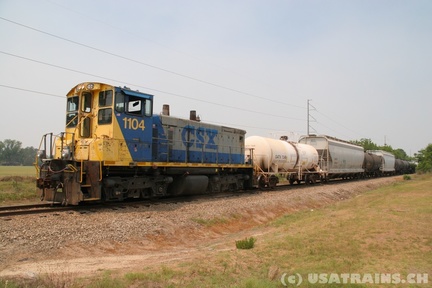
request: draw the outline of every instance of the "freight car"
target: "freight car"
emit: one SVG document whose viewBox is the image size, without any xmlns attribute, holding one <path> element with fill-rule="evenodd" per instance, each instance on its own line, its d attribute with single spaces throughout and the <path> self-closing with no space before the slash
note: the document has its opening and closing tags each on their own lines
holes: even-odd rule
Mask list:
<svg viewBox="0 0 432 288">
<path fill-rule="evenodd" d="M 409 162 L 404 160 L 398 159 L 396 159 L 395 162 L 395 172 L 397 175 L 406 174 L 410 174 L 414 172 L 415 167 Z"/>
<path fill-rule="evenodd" d="M 289 142 L 286 137 L 279 140 L 257 136 L 246 137 L 246 158 L 251 158 L 250 152 L 253 151 L 253 160 L 255 173 L 254 184 L 261 188 L 274 188 L 279 181 L 279 177 L 286 178 L 292 185 L 295 181 L 299 184 L 302 181 L 314 181 L 319 170 L 318 163 L 318 153 L 312 146 L 299 143 Z"/>
<path fill-rule="evenodd" d="M 325 135 L 311 135 L 309 136 L 304 136 L 299 139 L 299 143 L 307 144 L 310 145 L 316 149 L 319 156 L 319 160 L 318 164 L 321 169 L 321 180 L 326 181 L 335 178 L 361 178 L 364 174 L 363 164 L 364 162 L 364 151 L 363 147 L 355 145 L 349 142 Z"/>
<path fill-rule="evenodd" d="M 396 159 L 394 155 L 392 153 L 380 150 L 369 150 L 365 152 L 375 155 L 379 157 L 381 161 L 381 164 L 379 168 L 379 173 L 382 175 L 394 175 L 395 173 L 395 169 Z"/>
<path fill-rule="evenodd" d="M 408 161 L 395 158 L 393 154 L 389 152 L 380 150 L 369 150 L 365 152 L 365 162 L 364 167 L 366 176 L 373 177 L 379 176 L 409 174 L 414 173 L 416 165 Z"/>
<path fill-rule="evenodd" d="M 232 190 L 248 189 L 252 184 L 252 165 L 245 163 L 245 130 L 202 123 L 196 116 L 196 112 L 192 110 L 190 119 L 182 119 L 169 116 L 169 106 L 164 106 L 162 115 L 153 114 L 153 95 L 101 83 L 87 83 L 77 84 L 67 95 L 66 104 L 66 130 L 57 136 L 50 133 L 43 136 L 39 149 L 37 160 L 37 187 L 42 200 L 75 205 L 83 201 L 101 200 L 106 201 L 118 201 L 128 198 L 143 198 L 196 193 L 209 193 Z"/>
<path fill-rule="evenodd" d="M 328 136 L 322 135 L 319 136 L 313 135 L 301 137 L 298 143 L 287 142 L 287 138 L 283 137 L 279 140 L 256 136 L 246 138 L 246 151 L 253 151 L 254 175 L 254 183 L 261 188 L 273 188 L 278 182 L 280 177 L 288 180 L 290 184 L 299 183 L 313 184 L 318 181 L 325 182 L 331 179 L 338 178 L 363 178 L 365 169 L 363 167 L 365 159 L 363 148 L 348 142 Z"/>
<path fill-rule="evenodd" d="M 288 142 L 286 137 L 282 137 L 279 140 L 256 136 L 246 137 L 246 153 L 253 150 L 254 176 L 254 184 L 261 188 L 274 188 L 281 178 L 288 180 L 290 184 L 303 182 L 307 184 L 312 184 L 318 181 L 325 182 L 331 179 L 342 178 L 342 179 L 376 177 L 396 174 L 413 173 L 415 168 L 408 161 L 396 159 L 393 154 L 383 151 L 364 151 L 362 147 L 340 139 L 324 135 L 301 136 L 299 143 Z M 250 158 L 250 154 L 245 157 Z"/>
<path fill-rule="evenodd" d="M 364 162 L 363 166 L 366 178 L 367 177 L 376 177 L 380 176 L 380 169 L 382 161 L 380 156 L 377 155 L 366 151 L 365 153 Z"/>
</svg>

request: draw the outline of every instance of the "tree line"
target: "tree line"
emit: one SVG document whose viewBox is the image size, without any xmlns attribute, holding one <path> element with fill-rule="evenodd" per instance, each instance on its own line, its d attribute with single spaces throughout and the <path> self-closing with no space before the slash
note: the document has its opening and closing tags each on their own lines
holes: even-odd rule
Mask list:
<svg viewBox="0 0 432 288">
<path fill-rule="evenodd" d="M 361 140 L 355 140 L 350 142 L 362 146 L 366 150 L 381 150 L 389 152 L 395 155 L 396 158 L 398 159 L 410 161 L 417 164 L 416 171 L 422 173 L 428 173 L 432 172 L 432 144 L 429 144 L 426 148 L 422 149 L 416 153 L 415 152 L 413 157 L 408 156 L 403 149 L 394 149 L 388 145 L 383 146 L 379 146 L 374 143 L 369 139 L 362 138 Z"/>
<path fill-rule="evenodd" d="M 370 140 L 370 139 L 363 138 L 359 140 L 355 140 L 351 141 L 352 143 L 363 147 L 365 151 L 370 150 L 380 150 L 392 153 L 398 159 L 404 160 L 411 161 L 415 160 L 415 157 L 411 157 L 408 155 L 406 153 L 403 149 L 394 149 L 389 145 L 379 146 Z"/>
<path fill-rule="evenodd" d="M 35 162 L 36 152 L 37 154 L 37 149 L 33 147 L 28 147 L 22 148 L 22 142 L 15 140 L 7 139 L 0 142 L 0 164 L 4 166 L 31 166 Z"/>
<path fill-rule="evenodd" d="M 414 157 L 409 157 L 403 149 L 393 149 L 390 145 L 378 146 L 369 139 L 363 138 L 359 140 L 353 140 L 351 142 L 364 148 L 364 150 L 383 150 L 394 154 L 396 158 L 404 160 L 412 161 L 417 163 L 417 171 L 422 172 L 432 172 L 432 144 L 414 154 Z M 27 166 L 32 166 L 35 160 L 37 149 L 33 147 L 27 147 L 23 148 L 21 142 L 17 140 L 6 139 L 6 140 L 0 142 L 0 165 L 7 166 L 16 166 L 20 165 Z"/>
</svg>

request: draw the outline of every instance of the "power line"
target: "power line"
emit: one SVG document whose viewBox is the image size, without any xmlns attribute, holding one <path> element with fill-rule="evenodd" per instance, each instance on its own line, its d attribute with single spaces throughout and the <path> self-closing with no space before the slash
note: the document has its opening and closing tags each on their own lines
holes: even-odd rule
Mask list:
<svg viewBox="0 0 432 288">
<path fill-rule="evenodd" d="M 361 135 L 355 131 L 334 120 L 329 117 L 323 113 L 317 110 L 316 109 L 317 113 L 318 113 L 331 121 L 336 124 L 353 133 L 361 137 L 363 136 Z M 328 127 L 326 128 L 330 129 L 334 131 L 334 130 Z M 320 124 L 324 126 L 321 122 Z M 363 138 L 365 138 L 364 136 Z"/>
<path fill-rule="evenodd" d="M 65 99 L 66 97 L 67 96 L 62 96 L 54 94 L 52 94 L 44 92 L 32 90 L 16 87 L 6 85 L 2 84 L 0 84 L 1 87 L 3 87 L 11 89 L 23 91 L 33 93 L 45 95 L 53 97 L 61 98 Z"/>
<path fill-rule="evenodd" d="M 227 108 L 235 109 L 247 112 L 263 115 L 281 118 L 294 120 L 305 121 L 302 119 L 267 113 L 260 111 L 256 111 L 243 108 L 236 107 L 215 102 L 194 98 L 189 96 L 181 95 L 176 93 L 168 92 L 139 85 L 118 80 L 101 76 L 80 71 L 73 69 L 68 68 L 61 66 L 48 63 L 21 56 L 6 52 L 0 50 L 0 53 L 14 57 L 41 64 L 72 72 L 91 76 L 96 77 L 107 80 L 116 82 L 120 82 L 124 84 L 142 88 L 144 89 L 162 93 L 169 95 L 197 101 L 214 105 L 216 105 Z"/>
<path fill-rule="evenodd" d="M 264 97 L 245 92 L 218 84 L 207 81 L 183 74 L 170 70 L 153 65 L 137 60 L 127 57 L 111 52 L 98 48 L 60 36 L 47 32 L 7 19 L 1 16 L 0 19 L 36 32 L 50 36 L 70 43 L 90 49 L 98 52 L 112 56 L 135 63 L 142 65 L 184 78 L 202 83 L 216 87 L 233 92 L 245 95 L 264 100 L 293 107 L 304 109 L 304 107 L 299 106 L 279 101 L 274 100 Z"/>
<path fill-rule="evenodd" d="M 127 30 L 122 29 L 117 26 L 111 24 L 113 22 L 105 21 L 95 18 L 93 14 L 83 13 L 82 10 L 77 10 L 58 3 L 50 0 L 46 0 L 46 1 L 63 9 L 70 12 L 74 13 L 78 15 L 83 19 L 95 22 L 116 30 L 124 34 L 128 34 L 136 38 L 139 38 L 146 41 L 163 48 L 167 50 L 173 51 L 179 54 L 190 58 L 219 68 L 223 70 L 231 73 L 236 74 L 244 78 L 255 82 L 259 81 L 263 84 L 267 86 L 272 86 L 260 80 L 254 79 L 248 76 L 244 75 L 225 67 L 215 63 L 201 58 L 189 53 L 182 51 L 161 43 L 145 37 L 141 34 L 133 33 Z M 304 109 L 304 107 L 294 105 L 285 103 L 287 105 L 299 108 Z"/>
<path fill-rule="evenodd" d="M 310 122 L 314 122 L 336 133 L 338 133 L 344 135 L 344 136 L 349 138 L 348 136 L 335 130 L 332 128 L 325 125 L 320 121 L 318 121 L 315 117 L 311 115 L 310 111 L 314 111 L 318 113 L 338 125 L 355 134 L 359 134 L 358 133 L 347 127 L 341 124 L 327 116 L 323 113 L 321 112 L 315 107 L 311 104 L 310 105 L 311 99 L 307 99 L 307 135 L 309 135 L 309 129 L 311 129 L 316 133 L 318 133 L 316 129 L 310 125 Z"/>
<path fill-rule="evenodd" d="M 276 103 L 303 109 L 305 107 L 298 106 L 256 95 L 207 81 L 166 69 L 137 60 L 114 53 L 66 38 L 47 32 L 1 17 L 0 19 L 31 30 L 77 45 L 102 53 L 142 65 L 168 73 L 216 87 L 238 93 Z M 212 102 L 174 93 L 146 87 L 122 81 L 118 81 L 128 85 L 133 85 L 137 87 L 170 95 L 202 102 L 243 111 L 253 113 L 281 118 L 304 121 L 304 119 L 283 116 L 255 111 L 243 108 L 235 107 L 218 103 Z M 16 57 L 41 64 L 46 65 L 73 72 L 91 76 L 93 77 L 97 77 L 111 81 L 116 81 L 118 80 L 113 79 L 68 68 L 24 57 L 1 51 L 1 53 L 11 56 Z M 318 113 L 344 128 L 356 134 L 356 132 L 339 123 L 315 109 Z M 319 124 L 329 129 L 334 130 L 319 122 Z M 309 123 L 308 128 L 309 130 Z"/>
<path fill-rule="evenodd" d="M 67 98 L 65 96 L 61 96 L 54 94 L 38 91 L 16 87 L 8 85 L 0 84 L 0 87 L 4 87 L 10 89 L 18 90 L 33 93 L 40 94 L 53 97 L 66 99 L 64 98 Z M 266 127 L 265 128 L 261 127 L 246 125 L 235 124 L 231 123 L 227 123 L 211 121 L 206 121 L 206 123 L 211 123 L 221 125 L 225 125 L 239 127 L 251 128 L 258 129 L 266 131 L 280 131 L 280 129 L 277 130 Z"/>
<path fill-rule="evenodd" d="M 25 57 L 6 52 L 0 50 L 0 53 L 13 57 L 19 58 L 28 61 L 34 62 L 40 64 L 49 66 L 60 69 L 103 79 L 110 81 L 119 82 L 124 84 L 141 88 L 173 96 L 197 101 L 209 104 L 216 105 L 227 108 L 235 109 L 251 113 L 287 119 L 295 120 L 300 121 L 304 121 L 304 119 L 297 118 L 278 115 L 266 113 L 261 111 L 256 111 L 238 107 L 231 106 L 215 102 L 208 101 L 174 93 L 135 84 L 106 77 L 77 70 L 64 67 Z M 35 93 L 56 97 L 64 98 L 64 96 L 61 96 L 43 92 L 37 91 L 16 87 L 0 84 L 0 86 L 12 89 Z M 333 122 L 350 131 L 356 134 L 359 134 L 354 131 L 332 119 L 321 112 L 312 105 L 314 111 L 327 118 Z M 318 121 L 313 117 L 313 122 L 317 123 L 322 126 L 323 126 L 332 131 L 338 133 L 337 131 L 332 128 L 325 125 L 320 121 Z M 269 129 L 252 126 L 247 126 L 243 125 L 242 127 L 246 127 L 260 129 Z M 311 128 L 316 132 L 317 132 L 315 128 Z"/>
</svg>

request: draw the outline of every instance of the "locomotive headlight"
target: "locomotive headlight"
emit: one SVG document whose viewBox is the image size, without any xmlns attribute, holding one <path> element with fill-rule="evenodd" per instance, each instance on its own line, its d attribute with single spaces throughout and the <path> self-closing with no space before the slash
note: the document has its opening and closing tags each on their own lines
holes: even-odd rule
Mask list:
<svg viewBox="0 0 432 288">
<path fill-rule="evenodd" d="M 94 84 L 93 83 L 89 83 L 88 85 L 87 83 L 87 88 L 88 90 L 92 90 L 94 88 Z"/>
<path fill-rule="evenodd" d="M 62 153 L 61 155 L 62 159 L 69 159 L 71 154 L 70 152 L 70 148 L 69 147 L 65 147 L 64 149 L 63 147 Z"/>
<path fill-rule="evenodd" d="M 37 153 L 37 157 L 38 159 L 42 159 L 46 158 L 46 154 L 45 150 L 38 150 Z"/>
</svg>

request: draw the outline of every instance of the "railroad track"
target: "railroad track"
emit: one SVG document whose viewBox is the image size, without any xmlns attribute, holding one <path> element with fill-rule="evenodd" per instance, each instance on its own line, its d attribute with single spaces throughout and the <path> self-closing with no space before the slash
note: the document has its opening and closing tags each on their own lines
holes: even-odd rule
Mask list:
<svg viewBox="0 0 432 288">
<path fill-rule="evenodd" d="M 0 218 L 11 216 L 52 213 L 68 211 L 76 211 L 83 214 L 100 210 L 121 210 L 132 207 L 137 208 L 141 206 L 148 206 L 167 204 L 172 204 L 192 202 L 202 200 L 214 200 L 222 198 L 240 197 L 269 192 L 275 192 L 279 190 L 293 189 L 299 191 L 308 187 L 322 184 L 318 183 L 311 185 L 291 185 L 283 183 L 272 189 L 264 190 L 256 189 L 239 192 L 228 192 L 212 194 L 192 195 L 182 195 L 163 198 L 134 200 L 121 202 L 111 202 L 105 203 L 93 202 L 83 203 L 77 206 L 61 206 L 60 204 L 44 203 L 27 205 L 5 206 L 0 206 Z M 330 181 L 324 185 L 335 185 L 348 182 L 343 180 L 341 181 Z"/>
<path fill-rule="evenodd" d="M 62 206 L 49 203 L 43 203 L 39 204 L 22 205 L 10 206 L 6 206 L 0 207 L 0 218 L 4 217 L 22 215 L 40 214 L 53 212 L 68 211 L 72 210 L 76 207 L 70 206 Z"/>
<path fill-rule="evenodd" d="M 167 198 L 149 199 L 132 200 L 121 202 L 111 202 L 103 203 L 95 202 L 83 203 L 77 206 L 62 206 L 59 204 L 45 203 L 25 205 L 7 206 L 0 206 L 0 218 L 24 215 L 41 214 L 45 214 L 69 211 L 75 211 L 84 214 L 98 211 L 99 210 L 122 210 L 128 208 L 138 208 L 141 206 L 145 206 L 149 207 L 155 205 L 172 204 L 191 202 L 206 199 L 206 200 L 233 197 L 243 194 L 250 194 L 250 192 L 242 193 L 235 193 L 206 194 L 200 195 L 188 195 L 168 197 Z"/>
</svg>

